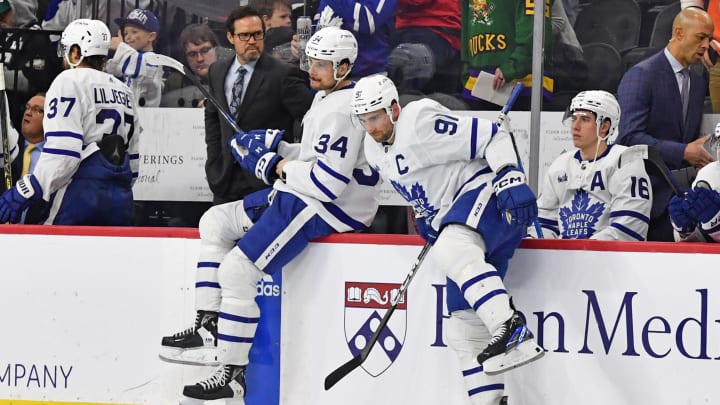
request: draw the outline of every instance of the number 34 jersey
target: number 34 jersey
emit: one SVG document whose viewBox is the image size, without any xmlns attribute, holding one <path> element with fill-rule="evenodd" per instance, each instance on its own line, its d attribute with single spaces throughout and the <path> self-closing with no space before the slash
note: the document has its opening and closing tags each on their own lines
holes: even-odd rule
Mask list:
<svg viewBox="0 0 720 405">
<path fill-rule="evenodd" d="M 430 99 L 422 99 L 405 105 L 395 126 L 395 138 L 392 145 L 385 145 L 375 142 L 369 135 L 365 135 L 364 146 L 366 155 L 371 165 L 412 205 L 417 217 L 422 217 L 432 224 L 434 229 L 438 229 L 443 218 L 458 197 L 492 180 L 495 175 L 485 158 L 486 149 L 493 137 L 493 122 L 475 117 L 454 115 L 450 110 Z"/>
<path fill-rule="evenodd" d="M 140 130 L 131 92 L 126 85 L 111 75 L 91 68 L 76 68 L 63 71 L 58 75 L 49 88 L 45 100 L 43 126 L 46 142 L 34 173 L 43 190 L 44 199 L 48 199 L 51 194 L 69 182 L 84 159 L 100 149 L 97 144 L 106 136 L 114 134 L 121 136 L 127 148 L 133 179 L 138 175 L 138 134 Z"/>
</svg>

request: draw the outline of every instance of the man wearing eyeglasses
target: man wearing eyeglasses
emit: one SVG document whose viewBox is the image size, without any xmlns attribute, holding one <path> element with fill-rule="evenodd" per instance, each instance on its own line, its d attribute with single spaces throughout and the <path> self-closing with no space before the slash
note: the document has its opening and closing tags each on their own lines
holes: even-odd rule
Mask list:
<svg viewBox="0 0 720 405">
<path fill-rule="evenodd" d="M 313 98 L 309 88 L 289 65 L 279 62 L 269 55 L 263 54 L 264 45 L 265 25 L 258 11 L 248 5 L 233 10 L 226 20 L 227 38 L 235 50 L 235 58 L 219 59 L 209 67 L 208 80 L 211 94 L 218 100 L 222 108 L 229 112 L 243 131 L 259 128 L 275 128 L 285 130 L 286 141 L 294 141 L 293 130 L 295 120 L 300 121 L 309 108 Z M 264 188 L 264 184 L 249 173 L 243 171 L 232 156 L 228 142 L 234 131 L 225 121 L 214 105 L 207 103 L 205 110 L 205 125 L 207 150 L 206 175 L 213 197 L 214 205 L 239 200 L 250 193 Z"/>
</svg>

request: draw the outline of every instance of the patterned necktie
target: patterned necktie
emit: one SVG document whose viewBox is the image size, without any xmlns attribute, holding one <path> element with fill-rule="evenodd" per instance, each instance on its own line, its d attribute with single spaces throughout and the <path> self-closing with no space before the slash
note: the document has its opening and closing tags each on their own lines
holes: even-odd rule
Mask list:
<svg viewBox="0 0 720 405">
<path fill-rule="evenodd" d="M 29 143 L 24 150 L 22 167 L 21 176 L 23 176 L 29 173 L 29 171 L 31 160 L 31 152 L 36 149 L 37 146 L 35 144 Z"/>
<path fill-rule="evenodd" d="M 237 113 L 241 103 L 242 96 L 244 84 L 244 77 L 247 70 L 243 67 L 239 67 L 237 71 L 238 72 L 238 76 L 233 86 L 232 95 L 232 99 L 230 105 L 230 112 L 233 117 L 237 117 Z"/>
<path fill-rule="evenodd" d="M 684 123 L 687 115 L 689 100 L 689 89 L 690 81 L 689 70 L 685 67 L 681 72 L 683 77 L 682 80 L 682 85 L 681 98 L 683 110 L 683 123 Z"/>
</svg>

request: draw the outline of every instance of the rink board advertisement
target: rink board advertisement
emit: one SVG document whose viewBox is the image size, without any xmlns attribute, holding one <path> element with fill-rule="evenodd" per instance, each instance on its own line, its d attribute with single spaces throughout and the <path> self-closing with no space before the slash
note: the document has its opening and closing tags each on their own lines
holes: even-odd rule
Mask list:
<svg viewBox="0 0 720 405">
<path fill-rule="evenodd" d="M 5 304 L 4 332 L 0 338 L 0 404 L 80 403 L 103 404 L 178 404 L 183 386 L 207 377 L 214 369 L 166 363 L 157 359 L 160 338 L 193 324 L 194 274 L 199 244 L 196 230 L 11 226 L 0 226 L 0 248 L 5 255 L 0 276 L 0 294 Z M 547 353 L 541 361 L 507 373 L 506 390 L 512 405 L 641 404 L 720 404 L 716 380 L 720 359 L 720 249 L 716 245 L 569 241 L 526 241 L 511 262 L 506 285 Z M 446 346 L 445 331 L 448 315 L 444 305 L 444 276 L 430 251 L 382 338 L 365 363 L 328 391 L 323 390 L 324 377 L 355 354 L 384 313 L 422 247 L 419 238 L 345 234 L 314 243 L 277 277 L 262 279 L 258 289 L 263 318 L 248 374 L 248 405 L 469 404 L 453 352 Z"/>
</svg>

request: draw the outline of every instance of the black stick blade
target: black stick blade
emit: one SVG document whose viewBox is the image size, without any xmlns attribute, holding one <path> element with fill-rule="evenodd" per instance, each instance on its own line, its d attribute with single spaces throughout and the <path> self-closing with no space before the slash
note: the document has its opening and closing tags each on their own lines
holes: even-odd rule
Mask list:
<svg viewBox="0 0 720 405">
<path fill-rule="evenodd" d="M 364 359 L 363 359 L 361 354 L 354 357 L 350 360 L 339 367 L 327 376 L 324 383 L 324 387 L 326 391 L 332 387 L 343 378 L 362 364 Z"/>
</svg>

